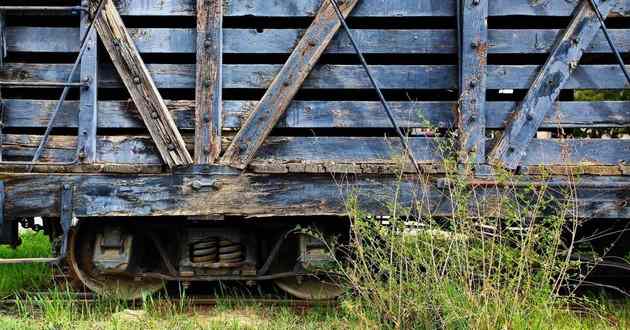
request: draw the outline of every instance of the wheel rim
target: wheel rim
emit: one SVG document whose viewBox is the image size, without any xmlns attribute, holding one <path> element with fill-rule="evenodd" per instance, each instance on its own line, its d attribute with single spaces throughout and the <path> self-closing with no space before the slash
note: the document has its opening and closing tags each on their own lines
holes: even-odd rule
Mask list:
<svg viewBox="0 0 630 330">
<path fill-rule="evenodd" d="M 276 285 L 282 290 L 295 297 L 306 300 L 331 300 L 340 297 L 345 291 L 343 287 L 326 276 L 321 277 L 309 276 L 305 276 L 300 280 L 296 277 L 290 277 L 275 280 Z"/>
<path fill-rule="evenodd" d="M 83 285 L 92 291 L 100 295 L 111 296 L 121 299 L 128 300 L 135 300 L 154 293 L 162 289 L 165 285 L 164 281 L 157 279 L 147 279 L 137 280 L 129 276 L 115 275 L 99 275 L 92 273 L 92 266 L 91 257 L 94 235 L 92 231 L 84 230 L 79 233 L 79 229 L 73 229 L 69 235 L 67 257 L 67 262 L 70 272 L 70 276 L 77 280 Z"/>
</svg>

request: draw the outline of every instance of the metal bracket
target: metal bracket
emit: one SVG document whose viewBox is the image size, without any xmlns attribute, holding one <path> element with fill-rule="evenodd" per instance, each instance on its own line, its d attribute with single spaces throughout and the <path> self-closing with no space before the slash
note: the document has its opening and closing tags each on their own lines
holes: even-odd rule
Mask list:
<svg viewBox="0 0 630 330">
<path fill-rule="evenodd" d="M 19 245 L 19 238 L 17 234 L 17 221 L 9 221 L 4 215 L 5 191 L 5 186 L 3 181 L 0 181 L 0 244 L 7 244 L 15 247 Z"/>
</svg>

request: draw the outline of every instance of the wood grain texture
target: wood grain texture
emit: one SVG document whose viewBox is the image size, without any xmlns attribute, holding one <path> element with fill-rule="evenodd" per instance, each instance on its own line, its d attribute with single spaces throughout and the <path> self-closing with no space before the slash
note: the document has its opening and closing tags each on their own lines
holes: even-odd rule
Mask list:
<svg viewBox="0 0 630 330">
<path fill-rule="evenodd" d="M 335 13 L 335 9 L 329 1 L 324 1 L 312 24 L 307 30 L 291 55 L 271 84 L 263 97 L 246 121 L 223 156 L 221 163 L 230 165 L 244 170 L 251 161 L 262 144 L 285 111 L 338 30 L 341 24 Z M 359 0 L 347 0 L 339 5 L 342 15 L 346 18 L 357 4 Z"/>
<path fill-rule="evenodd" d="M 541 69 L 523 101 L 515 111 L 507 124 L 502 136 L 489 154 L 489 160 L 493 163 L 511 169 L 518 167 L 520 160 L 524 157 L 528 144 L 534 137 L 546 115 L 552 108 L 562 89 L 578 66 L 586 45 L 590 44 L 601 26 L 596 14 L 588 1 L 584 1 L 579 5 L 570 24 L 556 44 L 546 63 Z M 595 0 L 600 2 L 602 12 L 607 16 L 616 1 L 603 1 Z"/>
<path fill-rule="evenodd" d="M 196 88 L 195 145 L 194 155 L 196 164 L 210 164 L 215 162 L 221 154 L 222 123 L 222 94 L 223 40 L 223 0 L 197 0 L 197 15 Z"/>
<path fill-rule="evenodd" d="M 95 22 L 98 33 L 117 70 L 139 111 L 165 163 L 172 168 L 192 164 L 192 158 L 186 149 L 185 144 L 151 76 L 132 41 L 116 8 L 110 0 L 105 0 L 103 7 Z"/>
<path fill-rule="evenodd" d="M 78 117 L 78 138 L 77 153 L 79 161 L 83 163 L 94 163 L 97 157 L 96 146 L 96 141 L 98 118 L 98 38 L 96 29 L 92 29 L 92 31 L 85 41 L 88 45 L 82 57 L 80 71 L 81 80 L 90 84 L 80 89 L 80 101 Z M 81 12 L 80 35 L 80 40 L 83 40 L 88 32 L 92 20 L 89 13 Z M 90 0 L 82 0 L 82 6 L 87 7 L 90 5 Z"/>
<path fill-rule="evenodd" d="M 0 11 L 0 67 L 3 66 L 5 57 L 7 56 L 8 49 L 7 34 L 6 18 L 5 13 L 4 11 Z"/>
<path fill-rule="evenodd" d="M 488 11 L 488 0 L 458 0 L 458 9 L 459 15 L 458 19 L 459 51 L 459 90 L 460 94 L 458 112 L 459 161 L 464 164 L 485 164 L 486 126 L 486 116 L 485 112 L 486 100 L 488 41 L 488 25 L 487 21 Z"/>
</svg>

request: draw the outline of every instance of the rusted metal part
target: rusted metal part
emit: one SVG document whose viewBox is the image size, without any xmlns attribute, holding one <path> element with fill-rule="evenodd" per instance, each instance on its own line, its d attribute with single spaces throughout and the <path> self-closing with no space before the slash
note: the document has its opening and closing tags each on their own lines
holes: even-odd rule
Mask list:
<svg viewBox="0 0 630 330">
<path fill-rule="evenodd" d="M 72 12 L 77 11 L 86 11 L 89 9 L 85 6 L 0 6 L 0 11 L 41 11 L 45 12 L 54 11 L 68 11 Z"/>
<path fill-rule="evenodd" d="M 82 12 L 80 26 L 80 37 L 85 38 L 87 45 L 86 51 L 81 60 L 80 77 L 81 81 L 87 84 L 80 91 L 79 112 L 77 117 L 78 125 L 77 159 L 82 163 L 93 163 L 97 161 L 97 147 L 98 97 L 98 36 L 95 30 L 91 28 L 92 20 L 91 12 Z M 86 7 L 89 5 L 91 0 L 82 0 L 82 4 Z"/>
<path fill-rule="evenodd" d="M 131 258 L 133 243 L 133 236 L 123 232 L 121 227 L 112 227 L 106 226 L 96 239 L 94 249 L 93 262 L 95 269 L 102 274 L 123 274 L 129 269 Z"/>
</svg>

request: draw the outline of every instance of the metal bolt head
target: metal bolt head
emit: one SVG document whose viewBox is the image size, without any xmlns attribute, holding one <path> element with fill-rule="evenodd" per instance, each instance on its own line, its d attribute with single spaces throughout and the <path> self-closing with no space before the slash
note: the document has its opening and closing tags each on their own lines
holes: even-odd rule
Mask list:
<svg viewBox="0 0 630 330">
<path fill-rule="evenodd" d="M 140 78 L 136 76 L 136 77 L 133 78 L 133 82 L 136 84 L 140 84 L 141 82 Z"/>
<path fill-rule="evenodd" d="M 192 189 L 197 191 L 201 189 L 202 187 L 202 183 L 199 181 L 193 181 L 191 185 Z"/>
<path fill-rule="evenodd" d="M 210 40 L 206 40 L 204 41 L 204 45 L 206 48 L 210 48 L 212 45 L 212 41 Z"/>
<path fill-rule="evenodd" d="M 158 119 L 159 117 L 159 113 L 158 115 L 157 111 L 153 111 L 152 113 L 151 111 L 151 117 L 154 119 Z"/>
<path fill-rule="evenodd" d="M 169 151 L 174 151 L 176 148 L 174 144 L 169 144 L 167 148 L 168 148 Z"/>
</svg>

